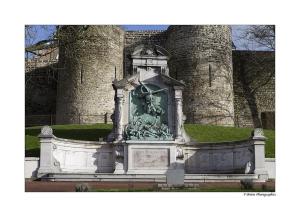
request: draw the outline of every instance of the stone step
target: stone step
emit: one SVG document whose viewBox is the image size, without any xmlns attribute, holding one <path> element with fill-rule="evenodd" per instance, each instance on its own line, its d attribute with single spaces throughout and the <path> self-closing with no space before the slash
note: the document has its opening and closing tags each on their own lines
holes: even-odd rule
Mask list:
<svg viewBox="0 0 300 217">
<path fill-rule="evenodd" d="M 167 183 L 167 178 L 165 174 L 123 174 L 101 173 L 50 173 L 39 178 L 44 181 L 83 181 L 118 182 L 146 182 L 163 183 Z M 259 178 L 258 174 L 184 174 L 184 183 L 191 183 L 214 182 L 239 182 L 242 180 L 250 180 L 256 182 L 263 182 L 267 181 Z"/>
</svg>

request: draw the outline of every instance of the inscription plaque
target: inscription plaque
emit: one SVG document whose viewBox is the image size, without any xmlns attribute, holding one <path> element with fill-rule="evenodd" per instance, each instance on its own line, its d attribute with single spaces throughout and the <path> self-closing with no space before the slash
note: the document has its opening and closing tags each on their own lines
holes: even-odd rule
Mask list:
<svg viewBox="0 0 300 217">
<path fill-rule="evenodd" d="M 133 167 L 136 168 L 165 168 L 169 166 L 169 149 L 154 149 L 147 148 L 143 149 L 134 149 L 132 150 L 133 162 Z"/>
</svg>

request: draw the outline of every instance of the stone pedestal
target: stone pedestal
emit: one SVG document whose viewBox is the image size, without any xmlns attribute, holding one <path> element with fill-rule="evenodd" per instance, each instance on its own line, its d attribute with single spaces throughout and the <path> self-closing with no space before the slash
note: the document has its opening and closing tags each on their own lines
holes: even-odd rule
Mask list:
<svg viewBox="0 0 300 217">
<path fill-rule="evenodd" d="M 255 168 L 254 173 L 258 175 L 258 178 L 261 180 L 267 180 L 268 178 L 268 174 L 266 170 L 265 163 L 265 142 L 266 138 L 265 138 L 263 133 L 263 129 L 257 128 L 253 131 L 253 138 L 252 138 L 254 146 L 255 166 Z"/>
<path fill-rule="evenodd" d="M 124 149 L 124 144 L 116 144 L 114 147 L 114 151 L 115 155 L 114 157 L 115 165 L 114 174 L 124 174 L 126 173 L 125 162 L 124 163 L 125 156 L 124 152 L 125 148 Z"/>
</svg>

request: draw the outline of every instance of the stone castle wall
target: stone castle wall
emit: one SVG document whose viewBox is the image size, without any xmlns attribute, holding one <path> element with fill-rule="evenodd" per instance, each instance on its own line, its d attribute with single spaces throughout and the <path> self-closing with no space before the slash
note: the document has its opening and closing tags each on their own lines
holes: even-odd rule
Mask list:
<svg viewBox="0 0 300 217">
<path fill-rule="evenodd" d="M 91 26 L 87 27 L 76 26 L 63 29 L 62 37 L 66 36 L 62 41 L 60 48 L 60 66 L 65 69 L 60 71 L 58 80 L 57 97 L 56 121 L 63 124 L 74 123 L 93 123 L 104 122 L 104 118 L 108 118 L 113 111 L 114 107 L 114 91 L 112 87 L 112 81 L 115 79 L 121 79 L 123 75 L 123 63 L 124 31 L 120 28 L 116 26 Z"/>
<path fill-rule="evenodd" d="M 36 51 L 39 55 L 31 59 L 27 58 L 25 60 L 25 125 L 28 126 L 44 125 L 49 124 L 55 124 L 56 102 L 56 97 L 58 69 L 57 67 L 58 57 L 58 47 L 52 47 L 50 48 Z"/>
<path fill-rule="evenodd" d="M 25 70 L 28 70 L 25 74 L 25 126 L 34 125 L 44 125 L 49 123 L 53 123 L 53 118 L 56 112 L 56 103 L 57 75 L 57 63 L 53 62 L 47 63 L 43 61 L 33 64 L 33 61 L 26 65 Z"/>
<path fill-rule="evenodd" d="M 269 129 L 275 129 L 275 53 L 266 51 L 234 51 L 233 54 L 234 95 L 235 103 L 234 102 L 235 110 L 235 125 L 238 127 L 253 127 L 255 124 L 253 115 L 257 116 L 262 122 L 263 127 Z"/>
<path fill-rule="evenodd" d="M 114 92 L 111 84 L 115 76 L 118 80 L 132 71 L 131 60 L 130 56 L 136 46 L 141 44 L 158 45 L 170 51 L 169 67 L 171 76 L 186 83 L 184 94 L 184 112 L 187 117 L 187 123 L 194 123 L 237 126 L 242 127 L 253 127 L 253 120 L 250 108 L 240 81 L 240 61 L 244 61 L 250 76 L 265 77 L 264 73 L 259 74 L 259 71 L 266 72 L 274 66 L 274 52 L 273 59 L 262 57 L 262 53 L 270 54 L 270 52 L 249 52 L 232 51 L 231 42 L 231 32 L 229 26 L 172 26 L 166 31 L 133 31 L 125 32 L 117 26 L 92 26 L 88 28 L 77 26 L 68 31 L 66 40 L 70 42 L 60 47 L 60 54 L 59 63 L 56 67 L 58 85 L 54 80 L 49 82 L 46 75 L 50 71 L 47 65 L 57 64 L 55 60 L 43 61 L 37 65 L 33 61 L 26 64 L 26 80 L 31 76 L 31 84 L 37 84 L 36 86 L 26 87 L 26 119 L 31 115 L 48 115 L 57 113 L 57 123 L 67 124 L 72 123 L 96 123 L 110 122 L 110 116 L 114 108 Z M 274 117 L 275 105 L 275 81 L 274 79 L 256 92 L 255 97 L 259 115 L 270 125 L 274 124 L 270 118 Z M 234 80 L 232 80 L 232 63 L 233 67 L 233 76 Z M 250 66 L 254 69 L 249 70 Z"/>
<path fill-rule="evenodd" d="M 234 126 L 233 90 L 232 85 L 232 47 L 231 30 L 229 26 L 220 26 L 206 25 L 190 26 L 172 26 L 167 30 L 168 36 L 166 48 L 170 52 L 171 56 L 169 61 L 170 75 L 179 80 L 183 80 L 187 86 L 183 92 L 183 109 L 184 113 L 187 117 L 186 123 L 193 123 Z"/>
</svg>

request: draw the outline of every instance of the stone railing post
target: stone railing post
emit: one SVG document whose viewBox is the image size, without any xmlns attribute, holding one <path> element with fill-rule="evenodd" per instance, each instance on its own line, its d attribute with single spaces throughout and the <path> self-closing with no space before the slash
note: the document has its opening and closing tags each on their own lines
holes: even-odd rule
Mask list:
<svg viewBox="0 0 300 217">
<path fill-rule="evenodd" d="M 263 129 L 259 128 L 255 128 L 253 132 L 252 139 L 254 146 L 254 154 L 255 166 L 254 173 L 258 175 L 260 180 L 266 180 L 268 179 L 268 175 L 265 166 L 265 142 L 266 138 L 263 133 Z"/>
<path fill-rule="evenodd" d="M 179 87 L 175 86 L 174 88 L 175 92 L 174 96 L 175 106 L 175 118 L 174 116 L 175 122 L 175 139 L 178 140 L 182 140 L 182 129 L 183 121 L 182 104 L 182 87 Z"/>
<path fill-rule="evenodd" d="M 53 156 L 53 150 L 56 149 L 55 143 L 54 145 L 53 142 L 54 137 L 52 128 L 48 126 L 44 126 L 43 128 L 42 126 L 41 132 L 38 137 L 39 137 L 40 141 L 40 166 L 38 170 L 38 176 L 40 177 L 49 173 L 59 172 L 60 171 L 59 166 L 59 162 L 57 162 Z"/>
</svg>

